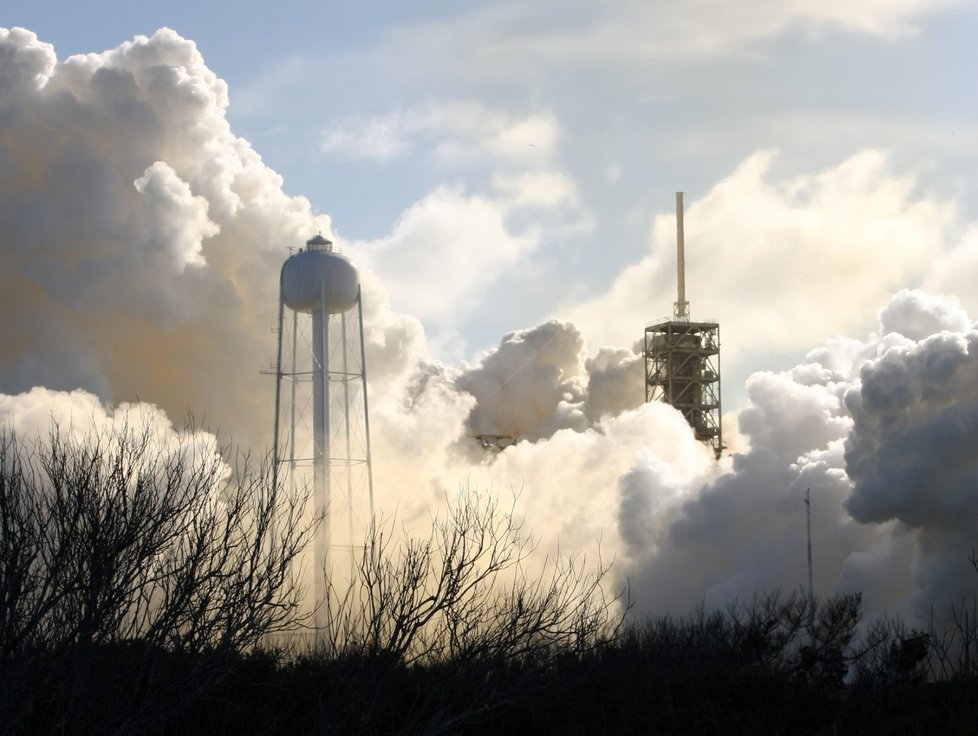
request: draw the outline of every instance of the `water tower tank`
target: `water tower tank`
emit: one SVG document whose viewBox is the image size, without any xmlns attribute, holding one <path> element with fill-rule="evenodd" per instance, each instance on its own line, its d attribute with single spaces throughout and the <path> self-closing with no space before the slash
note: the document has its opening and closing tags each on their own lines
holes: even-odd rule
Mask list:
<svg viewBox="0 0 978 736">
<path fill-rule="evenodd" d="M 346 312 L 356 305 L 359 291 L 359 276 L 356 268 L 350 260 L 332 250 L 332 243 L 320 235 L 307 241 L 307 248 L 294 254 L 284 263 L 281 273 L 281 294 L 285 305 L 295 312 L 308 313 L 320 313 L 325 305 L 326 314 L 338 314 Z"/>
<path fill-rule="evenodd" d="M 305 581 L 313 595 L 316 638 L 328 634 L 330 595 L 325 571 L 331 571 L 331 549 L 342 549 L 350 555 L 350 575 L 360 568 L 355 555 L 373 524 L 373 496 L 362 307 L 358 270 L 350 260 L 333 250 L 332 243 L 320 235 L 306 241 L 306 247 L 291 255 L 281 267 L 276 375 L 273 484 L 299 490 L 311 485 L 312 512 L 318 523 L 310 552 L 315 556 Z"/>
</svg>

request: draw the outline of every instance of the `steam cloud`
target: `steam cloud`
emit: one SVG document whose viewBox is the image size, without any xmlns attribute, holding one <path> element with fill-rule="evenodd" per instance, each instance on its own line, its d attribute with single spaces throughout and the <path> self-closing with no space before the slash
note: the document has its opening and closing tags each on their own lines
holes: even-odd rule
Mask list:
<svg viewBox="0 0 978 736">
<path fill-rule="evenodd" d="M 280 176 L 265 166 L 247 142 L 233 135 L 226 120 L 227 88 L 205 65 L 194 44 L 165 29 L 103 53 L 56 60 L 53 48 L 23 29 L 0 30 L 0 129 L 0 183 L 6 195 L 0 200 L 0 326 L 5 340 L 0 362 L 0 388 L 13 394 L 40 384 L 55 389 L 86 389 L 105 401 L 149 400 L 177 418 L 192 407 L 207 414 L 198 418 L 248 444 L 267 445 L 267 381 L 259 376 L 261 356 L 270 356 L 268 337 L 275 313 L 277 274 L 288 247 L 300 244 L 318 230 L 330 233 L 330 219 L 312 213 L 307 199 L 284 195 Z M 390 315 L 377 280 L 366 278 L 372 365 L 403 365 L 423 338 L 417 320 Z"/>
<path fill-rule="evenodd" d="M 704 599 L 713 604 L 776 586 L 794 590 L 806 577 L 804 491 L 811 488 L 817 591 L 863 590 L 869 610 L 921 615 L 925 606 L 955 603 L 974 589 L 968 557 L 978 535 L 978 333 L 956 300 L 908 290 L 898 292 L 878 314 L 878 331 L 861 338 L 828 339 L 787 372 L 755 372 L 747 382 L 747 408 L 724 419 L 734 454 L 718 465 L 676 411 L 662 404 L 644 404 L 644 361 L 633 347 L 603 347 L 590 354 L 581 328 L 557 319 L 507 335 L 473 365 L 446 366 L 429 358 L 420 321 L 394 311 L 376 272 L 363 268 L 378 506 L 411 524 L 463 484 L 522 489 L 518 508 L 546 551 L 586 552 L 600 547 L 622 581 L 628 577 L 640 610 L 678 610 Z M 270 436 L 272 380 L 259 376 L 260 356 L 271 356 L 278 271 L 287 251 L 317 231 L 330 235 L 330 221 L 301 198 L 284 195 L 280 177 L 227 125 L 227 86 L 207 68 L 193 43 L 166 29 L 106 52 L 57 60 L 53 49 L 28 31 L 0 29 L 0 333 L 0 420 L 22 433 L 46 427 L 53 416 L 64 424 L 110 426 L 139 400 L 142 417 L 173 434 L 172 420 L 193 407 L 204 422 L 248 446 L 266 447 Z M 703 222 L 719 230 L 730 187 L 762 165 L 753 159 L 701 203 Z M 907 207 L 915 223 L 943 210 L 929 203 L 904 205 L 905 186 L 881 205 L 888 218 Z M 481 452 L 471 435 L 504 434 L 518 441 L 495 456 Z M 900 240 L 908 269 L 919 260 L 908 241 Z"/>
</svg>

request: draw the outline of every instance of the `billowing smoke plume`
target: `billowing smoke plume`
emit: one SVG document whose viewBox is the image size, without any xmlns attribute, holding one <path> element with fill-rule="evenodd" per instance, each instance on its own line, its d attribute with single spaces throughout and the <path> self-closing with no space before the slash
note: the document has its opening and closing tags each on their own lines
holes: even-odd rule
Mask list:
<svg viewBox="0 0 978 736">
<path fill-rule="evenodd" d="M 169 455 L 190 461 L 194 467 L 201 468 L 213 461 L 227 473 L 231 473 L 215 435 L 195 427 L 177 428 L 159 408 L 147 403 L 106 406 L 84 390 L 54 391 L 39 386 L 18 395 L 0 395 L 0 426 L 4 441 L 18 441 L 20 457 L 44 458 L 52 433 L 68 444 L 94 442 L 111 454 L 119 440 L 130 440 L 137 446 L 144 442 L 154 456 L 164 459 Z"/>
<path fill-rule="evenodd" d="M 838 338 L 809 353 L 805 363 L 785 373 L 756 373 L 747 384 L 750 402 L 737 419 L 750 448 L 733 456 L 733 468 L 670 508 L 661 509 L 664 494 L 659 474 L 640 464 L 621 478 L 620 528 L 643 605 L 654 609 L 694 603 L 702 596 L 716 604 L 758 589 L 797 588 L 806 578 L 804 493 L 811 489 L 816 591 L 863 591 L 869 611 L 901 612 L 920 621 L 931 604 L 943 610 L 973 593 L 974 581 L 968 558 L 976 537 L 978 450 L 974 432 L 978 391 L 978 336 L 955 301 L 902 290 L 879 315 L 880 331 L 864 342 Z M 653 533 L 644 530 L 645 508 L 654 509 L 659 526 Z"/>
<path fill-rule="evenodd" d="M 533 440 L 548 437 L 563 428 L 583 430 L 602 416 L 637 407 L 644 400 L 643 361 L 641 356 L 629 350 L 605 348 L 592 358 L 587 357 L 583 336 L 573 324 L 552 321 L 504 336 L 498 348 L 486 353 L 475 367 L 464 366 L 455 381 L 455 387 L 476 397 L 477 403 L 468 420 L 468 431 L 475 435 L 502 435 L 517 439 Z"/>
<path fill-rule="evenodd" d="M 596 548 L 616 556 L 620 580 L 629 579 L 639 610 L 661 611 L 687 608 L 703 600 L 716 605 L 772 588 L 797 589 L 807 582 L 805 492 L 811 493 L 815 588 L 820 593 L 862 591 L 869 613 L 900 613 L 920 623 L 934 605 L 939 618 L 975 589 L 969 557 L 978 533 L 978 443 L 978 334 L 956 300 L 904 289 L 878 313 L 878 330 L 864 339 L 832 338 L 789 371 L 754 373 L 747 385 L 749 404 L 735 417 L 727 417 L 747 446 L 717 467 L 675 411 L 659 404 L 642 405 L 642 359 L 629 349 L 606 349 L 587 359 L 580 334 L 571 324 L 552 322 L 506 336 L 475 368 L 465 367 L 454 382 L 477 399 L 468 419 L 469 432 L 510 433 L 521 441 L 505 450 L 477 478 L 498 488 L 523 488 L 521 503 L 532 528 L 565 550 Z"/>
<path fill-rule="evenodd" d="M 914 605 L 923 610 L 932 602 L 958 602 L 971 597 L 974 590 L 969 560 L 978 538 L 978 332 L 968 329 L 968 317 L 954 305 L 920 297 L 915 314 L 910 295 L 900 294 L 881 315 L 881 325 L 907 338 L 903 341 L 894 339 L 888 348 L 862 368 L 860 385 L 845 396 L 846 406 L 853 419 L 853 429 L 845 445 L 846 470 L 855 487 L 844 505 L 855 521 L 865 524 L 896 523 L 912 538 L 917 552 L 911 568 L 898 571 L 911 579 Z M 881 571 L 881 577 L 897 571 Z"/>
<path fill-rule="evenodd" d="M 594 552 L 612 560 L 620 582 L 628 578 L 640 610 L 682 609 L 703 599 L 715 604 L 776 586 L 794 590 L 806 579 L 804 492 L 810 488 L 817 592 L 863 590 L 869 609 L 917 614 L 929 603 L 944 607 L 974 589 L 968 556 L 978 531 L 978 449 L 973 436 L 978 417 L 978 334 L 957 302 L 916 291 L 900 291 L 879 314 L 879 331 L 862 339 L 836 337 L 822 344 L 790 371 L 753 373 L 747 384 L 748 405 L 724 425 L 733 454 L 718 465 L 676 411 L 662 404 L 644 404 L 643 358 L 633 347 L 604 347 L 589 353 L 581 327 L 555 320 L 509 334 L 471 365 L 445 366 L 429 357 L 420 321 L 391 310 L 387 293 L 374 271 L 362 269 L 376 484 L 381 513 L 424 524 L 438 503 L 469 485 L 519 493 L 518 508 L 543 551 Z M 189 411 L 231 439 L 262 450 L 271 434 L 272 380 L 258 374 L 272 354 L 278 271 L 288 249 L 331 224 L 302 198 L 284 195 L 281 180 L 228 125 L 226 86 L 206 66 L 192 43 L 165 29 L 106 52 L 57 61 L 53 49 L 25 30 L 0 31 L 0 419 L 20 432 L 47 427 L 52 414 L 63 424 L 111 426 L 132 401 L 166 433 Z M 785 206 L 757 172 L 767 165 L 754 157 L 699 204 L 703 232 L 725 232 L 737 194 L 751 190 L 781 216 L 775 226 L 753 221 L 727 273 L 757 279 L 752 260 L 771 262 L 766 246 L 788 221 L 806 240 L 805 258 L 819 258 L 818 211 L 836 212 L 840 188 L 856 215 L 892 223 L 881 240 L 870 221 L 863 231 L 846 231 L 833 254 L 872 264 L 880 253 L 892 259 L 889 234 L 900 235 L 900 263 L 879 280 L 869 267 L 856 269 L 889 291 L 923 261 L 916 240 L 935 218 L 946 226 L 949 208 L 909 198 L 910 186 L 876 187 L 884 162 L 869 154 L 796 188 L 810 193 L 803 206 Z M 770 315 L 768 301 L 751 292 L 754 305 L 725 337 L 755 333 Z M 607 298 L 620 300 L 630 277 L 666 270 L 659 252 L 647 264 L 624 274 Z M 476 435 L 506 435 L 515 443 L 494 455 L 478 447 Z M 794 303 L 785 323 L 801 323 L 812 307 Z M 978 242 L 972 237 L 951 254 L 963 265 Z M 891 226 L 909 212 L 911 231 Z M 871 243 L 863 252 L 854 244 L 862 232 Z M 775 270 L 801 274 L 792 261 Z"/>
<path fill-rule="evenodd" d="M 124 44 L 115 50 L 57 61 L 53 49 L 27 30 L 0 30 L 0 221 L 0 333 L 5 337 L 0 360 L 0 390 L 13 394 L 40 384 L 55 389 L 86 389 L 106 401 L 150 400 L 176 418 L 193 409 L 201 420 L 255 446 L 268 441 L 271 380 L 258 375 L 272 353 L 269 339 L 277 297 L 277 273 L 290 247 L 300 245 L 318 230 L 329 233 L 330 219 L 313 215 L 306 199 L 284 195 L 280 176 L 265 166 L 247 142 L 233 135 L 226 119 L 227 88 L 206 66 L 193 43 L 166 29 Z M 401 367 L 420 350 L 421 330 L 416 320 L 390 315 L 381 286 L 365 277 L 373 365 Z"/>
</svg>

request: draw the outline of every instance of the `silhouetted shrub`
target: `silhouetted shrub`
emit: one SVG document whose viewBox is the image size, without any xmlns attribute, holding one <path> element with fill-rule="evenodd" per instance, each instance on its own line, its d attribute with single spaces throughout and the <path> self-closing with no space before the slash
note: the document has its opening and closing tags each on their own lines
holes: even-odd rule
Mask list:
<svg viewBox="0 0 978 736">
<path fill-rule="evenodd" d="M 80 440 L 55 428 L 48 438 L 26 444 L 10 434 L 0 437 L 0 681 L 0 719 L 10 731 L 31 724 L 43 710 L 43 723 L 56 730 L 81 725 L 121 728 L 158 717 L 217 676 L 219 662 L 256 646 L 267 635 L 299 623 L 302 591 L 292 573 L 292 563 L 308 541 L 315 522 L 303 521 L 304 494 L 285 494 L 272 485 L 267 467 L 253 468 L 244 457 L 233 468 L 190 431 L 178 442 L 127 425 L 115 433 L 91 434 Z"/>
<path fill-rule="evenodd" d="M 0 733 L 452 733 L 796 734 L 971 733 L 978 714 L 973 696 L 978 624 L 974 608 L 955 607 L 951 626 L 939 632 L 910 630 L 895 618 L 861 624 L 859 594 L 817 599 L 774 591 L 712 611 L 703 605 L 686 614 L 622 623 L 629 603 L 605 592 L 607 568 L 575 557 L 533 561 L 534 544 L 512 513 L 489 494 L 463 492 L 422 538 L 397 539 L 387 531 L 371 530 L 348 587 L 327 580 L 329 599 L 312 628 L 292 566 L 319 522 L 303 513 L 307 496 L 284 494 L 273 486 L 268 468 L 228 463 L 191 434 L 180 444 L 125 428 L 116 435 L 73 440 L 55 431 L 47 440 L 26 445 L 12 436 L 0 437 Z M 317 645 L 271 648 L 275 634 L 303 629 Z"/>
</svg>

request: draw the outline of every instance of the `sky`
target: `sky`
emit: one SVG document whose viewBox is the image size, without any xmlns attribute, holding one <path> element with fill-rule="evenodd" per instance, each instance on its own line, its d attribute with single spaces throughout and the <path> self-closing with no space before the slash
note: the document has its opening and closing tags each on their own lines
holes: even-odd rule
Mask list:
<svg viewBox="0 0 978 736">
<path fill-rule="evenodd" d="M 600 539 L 644 608 L 662 610 L 804 580 L 800 497 L 809 486 L 815 498 L 819 591 L 863 590 L 870 608 L 911 614 L 971 589 L 966 552 L 976 536 L 978 451 L 966 430 L 977 415 L 971 315 L 978 315 L 978 201 L 972 175 L 978 161 L 977 3 L 962 0 L 718 2 L 503 2 L 276 4 L 272 6 L 173 3 L 147 8 L 111 2 L 23 4 L 0 13 L 0 349 L 0 411 L 21 428 L 84 412 L 107 423 L 140 405 L 173 433 L 189 411 L 219 434 L 257 448 L 269 442 L 271 384 L 260 372 L 272 357 L 278 267 L 290 249 L 321 230 L 362 267 L 380 494 L 407 519 L 422 518 L 462 482 L 522 488 L 521 507 L 546 548 L 587 551 Z M 686 192 L 687 293 L 693 317 L 720 322 L 726 457 L 716 465 L 667 407 L 645 406 L 638 342 L 647 323 L 671 314 L 675 293 L 674 191 Z M 465 435 L 491 431 L 524 438 L 494 459 L 473 454 Z"/>
</svg>

